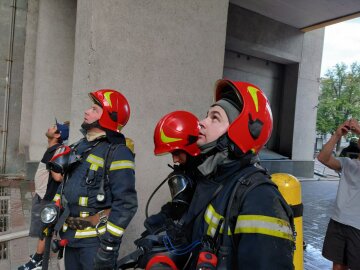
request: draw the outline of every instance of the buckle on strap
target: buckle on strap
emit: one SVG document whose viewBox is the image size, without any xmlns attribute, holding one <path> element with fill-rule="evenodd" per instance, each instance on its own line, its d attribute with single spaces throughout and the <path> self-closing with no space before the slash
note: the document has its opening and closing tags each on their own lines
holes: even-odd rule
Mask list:
<svg viewBox="0 0 360 270">
<path fill-rule="evenodd" d="M 99 217 L 99 222 L 96 224 L 95 229 L 97 233 L 98 237 L 100 234 L 100 233 L 98 229 L 102 223 L 103 224 L 105 225 L 107 223 L 108 217 L 107 213 L 104 211 L 106 210 L 102 210 L 97 213 Z"/>
</svg>

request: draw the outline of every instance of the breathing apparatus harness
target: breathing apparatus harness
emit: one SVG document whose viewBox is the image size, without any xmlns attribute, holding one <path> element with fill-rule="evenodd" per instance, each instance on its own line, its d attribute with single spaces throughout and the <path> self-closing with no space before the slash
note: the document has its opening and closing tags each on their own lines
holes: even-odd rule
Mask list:
<svg viewBox="0 0 360 270">
<path fill-rule="evenodd" d="M 71 150 L 67 153 L 68 157 L 60 159 L 61 158 L 53 159 L 49 164 L 50 169 L 55 169 L 62 168 L 64 175 L 64 180 L 61 189 L 60 193 L 61 203 L 63 210 L 55 226 L 55 230 L 59 231 L 63 225 L 70 214 L 70 209 L 68 203 L 64 194 L 64 188 L 69 177 L 69 175 L 76 167 L 80 162 L 84 160 L 87 154 L 92 150 L 98 146 L 102 145 L 105 141 L 107 137 L 103 137 L 98 139 L 81 153 L 80 155 L 76 154 L 78 146 L 86 139 L 84 138 L 69 147 Z M 96 197 L 97 202 L 100 203 L 104 202 L 106 200 L 104 188 L 105 182 L 109 180 L 110 158 L 115 150 L 119 144 L 110 143 L 107 149 L 105 154 L 104 165 L 104 171 L 101 179 L 99 188 Z M 82 206 L 76 206 L 79 211 L 83 211 L 97 213 L 99 209 L 90 207 Z M 98 233 L 98 227 L 102 224 L 107 223 L 107 215 L 102 215 L 100 212 L 99 216 L 100 218 L 95 228 Z M 64 164 L 60 164 L 60 162 L 64 162 Z M 86 183 L 88 180 L 86 178 Z M 103 210 L 99 211 L 102 212 Z"/>
</svg>

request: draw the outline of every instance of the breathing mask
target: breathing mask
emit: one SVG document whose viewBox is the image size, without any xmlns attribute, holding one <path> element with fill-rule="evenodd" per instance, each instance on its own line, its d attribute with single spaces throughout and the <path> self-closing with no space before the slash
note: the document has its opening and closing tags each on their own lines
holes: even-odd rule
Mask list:
<svg viewBox="0 0 360 270">
<path fill-rule="evenodd" d="M 73 150 L 73 149 L 68 146 L 64 145 L 58 147 L 55 152 L 54 155 L 51 160 L 47 163 L 48 169 L 53 171 L 57 173 L 65 174 L 71 165 L 77 162 L 79 159 L 78 157 Z"/>
</svg>

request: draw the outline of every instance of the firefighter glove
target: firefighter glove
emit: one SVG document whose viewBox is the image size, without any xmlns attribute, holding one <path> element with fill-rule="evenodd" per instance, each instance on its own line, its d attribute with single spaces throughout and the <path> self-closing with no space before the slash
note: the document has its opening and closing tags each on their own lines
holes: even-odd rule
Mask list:
<svg viewBox="0 0 360 270">
<path fill-rule="evenodd" d="M 116 268 L 116 262 L 118 257 L 119 247 L 120 245 L 117 243 L 112 243 L 108 241 L 102 240 L 101 241 L 100 246 L 94 260 L 94 270 L 112 270 Z"/>
<path fill-rule="evenodd" d="M 145 220 L 144 223 L 145 228 L 152 234 L 155 233 L 164 227 L 165 222 L 167 218 L 161 211 L 160 213 L 152 215 Z"/>
</svg>

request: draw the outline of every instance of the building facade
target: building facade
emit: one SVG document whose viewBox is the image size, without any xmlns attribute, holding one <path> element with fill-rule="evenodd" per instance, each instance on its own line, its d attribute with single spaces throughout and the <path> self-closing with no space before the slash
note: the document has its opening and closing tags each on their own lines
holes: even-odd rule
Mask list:
<svg viewBox="0 0 360 270">
<path fill-rule="evenodd" d="M 301 26 L 294 16 L 294 24 L 285 20 L 293 15 L 284 10 L 276 10 L 286 19 L 280 20 L 277 13 L 272 11 L 267 15 L 260 6 L 271 1 L 261 0 L 258 9 L 254 9 L 249 1 L 196 0 L 192 1 L 162 0 L 1 0 L 0 11 L 0 25 L 2 32 L 0 51 L 2 58 L 0 79 L 1 87 L 6 90 L 0 94 L 0 101 L 4 110 L 0 112 L 2 121 L 1 168 L 4 174 L 22 174 L 31 179 L 32 173 L 46 146 L 45 131 L 56 119 L 71 121 L 70 142 L 74 142 L 81 137 L 79 129 L 83 119 L 83 112 L 91 103 L 87 95 L 91 91 L 104 88 L 117 89 L 126 96 L 131 106 L 131 117 L 123 132 L 135 141 L 137 189 L 140 201 L 140 207 L 127 236 L 130 242 L 142 229 L 145 204 L 152 191 L 170 171 L 166 165 L 171 162 L 170 156 L 157 157 L 153 156 L 153 131 L 158 120 L 166 113 L 181 109 L 190 111 L 203 118 L 212 100 L 214 81 L 223 77 L 235 80 L 247 81 L 259 86 L 269 98 L 274 116 L 274 131 L 266 149 L 261 156 L 264 164 L 272 172 L 288 172 L 301 177 L 313 177 L 316 110 L 324 33 L 324 28 L 318 27 L 313 31 L 304 30 L 303 26 L 312 26 L 304 21 Z M 149 211 L 155 211 L 169 196 L 165 186 L 164 191 L 154 199 Z M 345 11 L 341 14 L 328 14 L 330 19 L 349 14 Z M 358 4 L 349 0 L 347 4 L 351 8 Z"/>
</svg>

